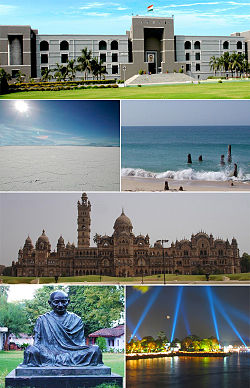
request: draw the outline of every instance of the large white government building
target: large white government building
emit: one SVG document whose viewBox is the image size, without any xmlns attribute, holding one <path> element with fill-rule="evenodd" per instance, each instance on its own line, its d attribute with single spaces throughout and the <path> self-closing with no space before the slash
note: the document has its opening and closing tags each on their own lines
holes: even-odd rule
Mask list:
<svg viewBox="0 0 250 388">
<path fill-rule="evenodd" d="M 39 78 L 43 69 L 48 68 L 54 69 L 57 63 L 65 66 L 68 60 L 76 59 L 81 55 L 82 49 L 86 48 L 92 52 L 92 56 L 102 60 L 107 72 L 106 78 L 127 79 L 137 74 L 141 70 L 150 74 L 178 72 L 181 68 L 187 74 L 195 78 L 205 79 L 210 75 L 214 75 L 209 63 L 212 56 L 219 57 L 225 52 L 233 53 L 233 52 L 245 54 L 249 61 L 250 47 L 250 31 L 233 33 L 229 36 L 200 36 L 174 35 L 174 17 L 158 17 L 132 16 L 132 28 L 123 35 L 68 35 L 40 34 L 29 26 L 0 26 L 0 67 L 4 69 L 14 77 L 19 70 L 30 77 Z M 78 73 L 76 78 L 83 78 L 83 74 Z"/>
</svg>

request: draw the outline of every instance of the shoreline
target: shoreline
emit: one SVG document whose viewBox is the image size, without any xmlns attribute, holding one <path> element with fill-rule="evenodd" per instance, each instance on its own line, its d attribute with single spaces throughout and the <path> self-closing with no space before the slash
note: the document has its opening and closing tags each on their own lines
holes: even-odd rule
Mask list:
<svg viewBox="0 0 250 388">
<path fill-rule="evenodd" d="M 213 353 L 207 352 L 198 352 L 200 353 L 194 352 L 186 352 L 184 353 L 175 352 L 171 353 L 159 353 L 153 354 L 155 353 L 148 354 L 150 353 L 144 354 L 126 354 L 126 361 L 152 358 L 173 357 L 203 357 L 225 357 L 230 356 L 230 353 L 222 352 L 217 352 Z"/>
<path fill-rule="evenodd" d="M 224 181 L 210 181 L 188 180 L 179 180 L 160 178 L 131 177 L 125 176 L 127 177 L 121 177 L 121 191 L 129 191 L 136 192 L 134 191 L 168 192 L 164 190 L 165 181 L 167 181 L 169 188 L 169 192 L 177 192 L 182 185 L 183 191 L 187 192 L 192 191 L 228 191 L 232 192 L 239 191 L 250 191 L 250 182 L 232 181 L 234 180 Z"/>
</svg>

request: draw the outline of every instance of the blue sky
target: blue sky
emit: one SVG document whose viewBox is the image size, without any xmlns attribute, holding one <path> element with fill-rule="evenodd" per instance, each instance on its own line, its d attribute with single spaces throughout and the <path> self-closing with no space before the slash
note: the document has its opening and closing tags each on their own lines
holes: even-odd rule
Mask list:
<svg viewBox="0 0 250 388">
<path fill-rule="evenodd" d="M 86 145 L 111 146 L 119 146 L 120 126 L 119 106 L 119 101 L 55 101 L 19 100 L 13 101 L 0 101 L 0 146 L 13 145 Z"/>
<path fill-rule="evenodd" d="M 174 15 L 175 19 L 175 34 L 200 35 L 227 35 L 233 32 L 240 31 L 244 31 L 250 29 L 250 0 L 221 1 L 213 0 L 204 1 L 200 0 L 172 0 L 168 1 L 162 0 L 155 1 L 133 0 L 104 1 L 100 0 L 93 1 L 89 0 L 62 0 L 58 1 L 44 0 L 0 0 L 0 24 L 17 24 L 30 25 L 34 28 L 38 28 L 40 33 L 73 33 L 96 34 L 125 34 L 125 31 L 129 29 L 131 24 L 131 15 L 143 15 L 147 14 L 147 10 L 147 6 L 154 4 L 154 11 L 149 13 L 150 16 L 157 16 L 168 17 Z"/>
<path fill-rule="evenodd" d="M 124 100 L 121 103 L 121 122 L 122 126 L 178 126 L 209 125 L 213 126 L 220 125 L 226 125 L 230 126 L 245 125 L 250 126 L 250 100 L 219 100 L 162 100 L 158 101 L 154 100 L 138 100 L 134 101 Z"/>
</svg>

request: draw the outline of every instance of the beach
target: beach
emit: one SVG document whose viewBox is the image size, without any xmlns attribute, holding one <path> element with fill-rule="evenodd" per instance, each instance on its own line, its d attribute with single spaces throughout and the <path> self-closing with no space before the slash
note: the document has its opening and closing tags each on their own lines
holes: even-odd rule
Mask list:
<svg viewBox="0 0 250 388">
<path fill-rule="evenodd" d="M 179 191 L 179 189 L 182 185 L 183 191 L 229 191 L 233 192 L 238 191 L 250 191 L 250 182 L 230 181 L 210 181 L 188 180 L 174 180 L 168 179 L 167 182 L 170 190 L 166 192 L 172 192 Z M 121 182 L 121 187 L 122 191 L 133 191 L 131 192 L 140 191 L 164 191 L 165 179 L 154 178 L 126 177 L 122 177 Z M 230 185 L 233 183 L 233 186 Z"/>
<path fill-rule="evenodd" d="M 249 162 L 250 148 L 250 127 L 246 126 L 199 126 L 177 127 L 122 127 L 122 162 L 121 166 L 122 186 L 122 191 L 164 191 L 165 181 L 167 181 L 170 190 L 175 191 L 182 187 L 184 191 L 224 191 L 250 190 L 250 166 Z"/>
<path fill-rule="evenodd" d="M 120 151 L 119 147 L 64 146 L 4 146 L 0 148 L 0 190 L 5 191 L 45 191 L 49 190 L 60 191 L 83 191 L 87 190 L 92 191 L 112 191 L 119 190 L 120 186 L 120 163 L 119 159 Z"/>
</svg>

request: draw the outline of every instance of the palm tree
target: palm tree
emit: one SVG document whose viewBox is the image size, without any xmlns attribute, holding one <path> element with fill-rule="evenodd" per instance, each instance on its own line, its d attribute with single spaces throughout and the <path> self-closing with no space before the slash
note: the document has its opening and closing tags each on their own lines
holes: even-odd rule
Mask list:
<svg viewBox="0 0 250 388">
<path fill-rule="evenodd" d="M 46 82 L 52 79 L 52 74 L 51 74 L 53 70 L 48 68 L 46 68 L 42 70 L 41 75 L 42 75 L 41 80 L 42 81 Z"/>
<path fill-rule="evenodd" d="M 79 57 L 77 59 L 78 64 L 77 69 L 82 72 L 84 72 L 84 78 L 86 81 L 87 75 L 87 73 L 91 72 L 91 59 L 92 53 L 90 49 L 89 52 L 87 48 L 84 48 L 82 51 L 82 55 Z"/>
<path fill-rule="evenodd" d="M 67 76 L 68 72 L 67 68 L 63 65 L 61 65 L 57 63 L 56 64 L 56 68 L 53 70 L 55 71 L 54 75 L 58 82 L 59 80 L 59 83 L 62 80 L 66 81 L 65 80 Z"/>
<path fill-rule="evenodd" d="M 245 76 L 246 78 L 249 72 L 250 68 L 250 66 L 248 60 L 245 58 L 244 58 L 242 66 L 243 70 L 244 74 L 245 72 Z"/>
<path fill-rule="evenodd" d="M 238 54 L 235 52 L 233 52 L 230 57 L 229 69 L 231 70 L 233 77 L 233 72 L 235 71 L 237 77 L 238 75 L 238 71 L 239 71 L 241 67 L 241 63 L 240 62 L 241 58 L 240 55 L 242 54 Z"/>
<path fill-rule="evenodd" d="M 99 64 L 98 59 L 99 58 L 95 57 L 91 60 L 90 64 L 92 73 L 94 77 L 98 80 L 98 77 L 100 69 L 100 62 Z"/>
<path fill-rule="evenodd" d="M 76 61 L 73 59 L 70 60 L 68 60 L 67 69 L 67 73 L 70 80 L 73 81 L 76 75 L 77 66 L 76 68 L 75 63 Z"/>
<path fill-rule="evenodd" d="M 107 66 L 102 66 L 103 61 L 101 61 L 100 64 L 100 71 L 99 69 L 100 79 L 101 79 L 102 74 L 107 74 L 106 67 Z"/>
<path fill-rule="evenodd" d="M 222 55 L 221 60 L 221 65 L 223 70 L 227 72 L 229 68 L 230 58 L 230 56 L 229 52 L 226 52 Z"/>
<path fill-rule="evenodd" d="M 209 63 L 210 67 L 210 71 L 212 68 L 214 72 L 214 76 L 216 76 L 216 72 L 218 69 L 218 58 L 214 56 L 213 55 L 210 59 Z"/>
</svg>

